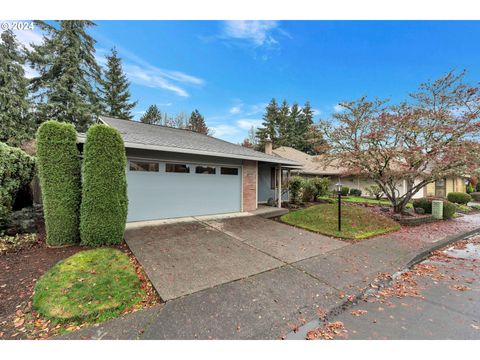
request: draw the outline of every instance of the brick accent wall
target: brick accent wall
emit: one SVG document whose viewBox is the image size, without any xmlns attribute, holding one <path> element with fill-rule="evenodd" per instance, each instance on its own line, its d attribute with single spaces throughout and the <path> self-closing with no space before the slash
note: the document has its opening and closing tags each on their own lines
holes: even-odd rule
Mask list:
<svg viewBox="0 0 480 360">
<path fill-rule="evenodd" d="M 258 166 L 256 161 L 244 160 L 243 163 L 243 174 L 242 172 L 243 180 L 243 210 L 244 212 L 256 210 L 257 206 L 257 166 Z"/>
</svg>

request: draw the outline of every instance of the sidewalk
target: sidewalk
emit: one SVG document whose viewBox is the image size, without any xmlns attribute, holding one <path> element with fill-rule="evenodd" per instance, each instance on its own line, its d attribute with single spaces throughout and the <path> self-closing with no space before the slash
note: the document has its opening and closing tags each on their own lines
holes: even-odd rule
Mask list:
<svg viewBox="0 0 480 360">
<path fill-rule="evenodd" d="M 159 307 L 144 310 L 60 337 L 62 339 L 279 339 L 296 327 L 315 319 L 319 311 L 334 313 L 350 300 L 360 295 L 379 274 L 386 272 L 391 274 L 422 260 L 432 250 L 480 231 L 480 214 L 464 216 L 447 222 L 427 224 L 410 228 L 403 228 L 395 233 L 366 240 L 263 273 L 204 290 L 170 301 Z"/>
</svg>

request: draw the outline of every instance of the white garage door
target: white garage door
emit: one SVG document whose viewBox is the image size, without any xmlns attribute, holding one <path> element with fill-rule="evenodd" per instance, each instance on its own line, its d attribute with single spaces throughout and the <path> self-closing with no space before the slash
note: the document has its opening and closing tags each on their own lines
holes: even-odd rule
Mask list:
<svg viewBox="0 0 480 360">
<path fill-rule="evenodd" d="M 128 221 L 140 221 L 200 215 L 218 214 L 241 211 L 241 167 L 237 165 L 223 165 L 199 164 L 129 159 L 127 169 L 128 195 Z"/>
</svg>

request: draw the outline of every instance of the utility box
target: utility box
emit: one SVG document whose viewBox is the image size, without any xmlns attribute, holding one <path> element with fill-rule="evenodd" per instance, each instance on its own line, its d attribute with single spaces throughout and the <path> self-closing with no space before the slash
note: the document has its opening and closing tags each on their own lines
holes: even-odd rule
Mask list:
<svg viewBox="0 0 480 360">
<path fill-rule="evenodd" d="M 443 219 L 443 201 L 437 200 L 433 200 L 432 203 L 432 217 L 435 219 Z"/>
</svg>

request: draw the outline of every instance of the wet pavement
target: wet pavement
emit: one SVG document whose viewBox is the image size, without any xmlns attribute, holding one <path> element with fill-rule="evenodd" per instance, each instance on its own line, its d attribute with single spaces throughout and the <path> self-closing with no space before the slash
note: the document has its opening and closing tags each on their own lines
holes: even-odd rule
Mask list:
<svg viewBox="0 0 480 360">
<path fill-rule="evenodd" d="M 480 236 L 473 238 L 434 252 L 431 257 L 408 270 L 397 274 L 391 285 L 375 290 L 357 303 L 347 308 L 336 316 L 326 319 L 313 321 L 288 334 L 287 339 L 414 339 L 480 339 Z"/>
</svg>

